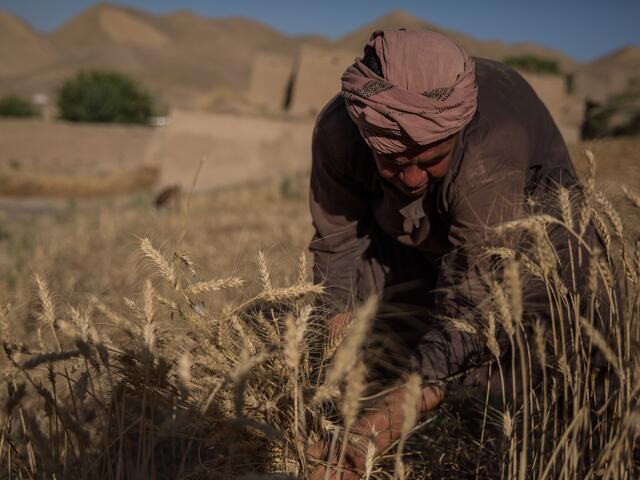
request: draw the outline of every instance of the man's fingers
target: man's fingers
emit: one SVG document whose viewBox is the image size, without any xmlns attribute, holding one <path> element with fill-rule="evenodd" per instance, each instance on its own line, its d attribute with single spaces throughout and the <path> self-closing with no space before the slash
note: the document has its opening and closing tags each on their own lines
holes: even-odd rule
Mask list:
<svg viewBox="0 0 640 480">
<path fill-rule="evenodd" d="M 307 455 L 311 462 L 311 471 L 307 480 L 355 480 L 361 477 L 353 468 L 350 462 L 352 456 L 347 453 L 345 464 L 338 469 L 338 452 L 334 452 L 329 459 L 330 451 L 330 444 L 320 441 L 308 446 Z"/>
<path fill-rule="evenodd" d="M 342 469 L 342 471 L 338 471 L 336 465 L 332 465 L 327 467 L 319 467 L 312 471 L 309 476 L 307 480 L 356 480 L 362 477 L 359 474 L 351 470 L 347 469 Z"/>
<path fill-rule="evenodd" d="M 351 317 L 350 313 L 341 313 L 334 316 L 327 321 L 327 325 L 330 338 L 335 339 L 341 334 L 351 321 Z"/>
<path fill-rule="evenodd" d="M 313 444 L 308 447 L 307 452 L 308 457 L 314 460 L 321 460 L 325 458 L 328 453 L 328 447 L 324 442 L 320 441 Z"/>
</svg>

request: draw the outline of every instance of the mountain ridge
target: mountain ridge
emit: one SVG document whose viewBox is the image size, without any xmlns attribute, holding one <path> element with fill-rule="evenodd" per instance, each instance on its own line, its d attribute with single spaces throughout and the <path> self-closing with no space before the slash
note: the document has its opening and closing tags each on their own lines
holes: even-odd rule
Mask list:
<svg viewBox="0 0 640 480">
<path fill-rule="evenodd" d="M 500 40 L 480 40 L 463 33 L 448 29 L 419 18 L 403 10 L 396 9 L 374 20 L 338 39 L 338 45 L 352 49 L 360 45 L 360 49 L 369 39 L 370 33 L 379 29 L 405 27 L 413 29 L 426 28 L 446 35 L 472 55 L 502 61 L 508 56 L 515 56 L 529 53 L 547 57 L 556 60 L 564 71 L 572 71 L 577 66 L 578 62 L 566 54 L 558 50 L 542 46 L 533 42 L 523 42 L 508 44 Z"/>
<path fill-rule="evenodd" d="M 498 40 L 479 40 L 460 32 L 446 29 L 401 10 L 394 10 L 334 40 L 320 35 L 288 35 L 258 20 L 241 16 L 218 18 L 203 17 L 185 9 L 162 15 L 103 1 L 84 10 L 47 35 L 39 32 L 25 22 L 7 12 L 0 13 L 0 92 L 31 94 L 35 92 L 53 92 L 69 76 L 80 70 L 104 68 L 128 73 L 142 82 L 155 94 L 166 98 L 170 104 L 185 105 L 216 90 L 242 92 L 247 86 L 252 62 L 258 52 L 269 52 L 294 59 L 301 46 L 309 44 L 329 50 L 340 50 L 359 55 L 371 32 L 380 28 L 425 28 L 442 32 L 473 55 L 502 60 L 511 55 L 533 54 L 557 60 L 564 72 L 610 69 L 627 76 L 632 74 L 634 68 L 640 69 L 640 47 L 632 46 L 619 49 L 591 63 L 581 64 L 563 53 L 531 42 L 508 44 Z"/>
</svg>

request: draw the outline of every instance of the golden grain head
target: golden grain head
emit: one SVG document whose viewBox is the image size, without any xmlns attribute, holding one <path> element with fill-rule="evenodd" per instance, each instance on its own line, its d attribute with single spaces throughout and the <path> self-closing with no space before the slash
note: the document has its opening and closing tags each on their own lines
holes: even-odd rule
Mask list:
<svg viewBox="0 0 640 480">
<path fill-rule="evenodd" d="M 345 424 L 350 425 L 356 418 L 360 404 L 360 400 L 366 387 L 366 365 L 361 360 L 356 363 L 354 368 L 349 371 L 346 377 L 345 389 L 341 401 L 340 409 L 345 419 Z"/>
<path fill-rule="evenodd" d="M 149 238 L 144 237 L 140 239 L 140 248 L 147 259 L 155 266 L 162 278 L 164 278 L 170 285 L 175 286 L 177 282 L 177 276 L 172 264 L 164 257 L 164 255 L 154 248 Z"/>
<path fill-rule="evenodd" d="M 184 223 L 164 214 L 167 238 L 179 238 L 180 253 L 166 254 L 155 248 L 147 235 L 139 238 L 144 260 L 154 267 L 151 279 L 127 265 L 125 274 L 118 278 L 108 264 L 120 261 L 115 257 L 101 261 L 86 223 L 78 221 L 57 240 L 83 235 L 69 253 L 52 240 L 25 256 L 47 274 L 36 277 L 37 295 L 30 280 L 16 280 L 28 294 L 11 299 L 16 310 L 0 309 L 0 330 L 5 354 L 0 399 L 0 460 L 9 478 L 49 478 L 64 476 L 100 478 L 114 474 L 107 457 L 122 466 L 122 478 L 147 478 L 151 472 L 171 479 L 181 475 L 196 478 L 258 478 L 256 471 L 295 475 L 305 466 L 305 449 L 311 442 L 332 436 L 335 442 L 368 411 L 363 395 L 369 389 L 364 351 L 376 310 L 375 299 L 362 305 L 349 326 L 325 346 L 319 331 L 325 313 L 310 307 L 323 288 L 310 282 L 308 260 L 302 255 L 297 271 L 283 272 L 285 263 L 258 255 L 258 268 L 244 280 L 232 275 L 240 252 L 246 258 L 247 244 L 236 239 L 251 238 L 250 249 L 282 235 L 282 224 L 254 216 L 242 222 L 260 224 L 260 232 L 229 233 L 229 255 L 214 255 L 206 236 L 171 230 Z M 578 214 L 568 192 L 559 191 L 560 220 L 543 216 L 511 223 L 503 230 L 518 233 L 525 227 L 537 243 L 533 252 L 516 246 L 486 247 L 485 254 L 498 259 L 499 274 L 489 277 L 494 308 L 476 312 L 483 325 L 461 318 L 448 319 L 448 327 L 485 338 L 489 353 L 500 360 L 496 371 L 508 372 L 511 366 L 510 345 L 498 343 L 500 323 L 508 335 L 521 335 L 545 369 L 543 388 L 523 391 L 532 402 L 524 410 L 521 397 L 507 398 L 503 411 L 481 402 L 483 418 L 476 425 L 500 425 L 502 430 L 466 431 L 451 403 L 437 412 L 434 422 L 423 422 L 415 446 L 408 437 L 418 422 L 415 406 L 421 392 L 421 378 L 414 374 L 407 381 L 400 441 L 376 459 L 376 431 L 356 445 L 362 449 L 365 478 L 391 478 L 394 472 L 411 480 L 430 475 L 459 475 L 462 470 L 478 477 L 520 478 L 517 461 L 522 458 L 524 425 L 528 420 L 526 475 L 532 478 L 616 478 L 616 474 L 632 470 L 635 445 L 628 432 L 638 427 L 638 357 L 635 353 L 637 313 L 627 309 L 626 298 L 618 299 L 621 311 L 601 320 L 597 311 L 563 308 L 573 300 L 549 238 L 550 227 L 567 224 Z M 640 241 L 635 250 L 592 252 L 587 280 L 593 293 L 604 284 L 607 295 L 618 295 L 613 286 L 623 260 L 629 291 L 636 291 L 631 270 L 640 271 Z M 580 223 L 593 215 L 608 235 L 629 236 L 630 229 L 604 196 L 595 192 L 595 181 L 580 203 Z M 557 318 L 530 321 L 522 293 L 531 277 L 545 281 Z M 233 195 L 227 192 L 227 207 L 219 209 L 214 228 L 234 231 Z M 588 350 L 598 352 L 618 378 L 602 382 L 603 371 L 592 363 Z M 24 344 L 13 338 L 23 319 L 35 320 Z M 190 244 L 199 246 L 193 258 L 224 260 L 197 266 L 183 248 Z M 111 228 L 120 243 L 124 231 L 100 219 L 100 236 Z M 86 297 L 85 284 L 102 292 L 100 297 Z M 73 275 L 60 275 L 60 265 L 77 268 Z M 571 350 L 564 356 L 561 335 L 567 336 Z M 598 405 L 598 387 L 603 387 L 606 405 Z M 203 295 L 236 287 L 223 295 Z M 293 284 L 279 284 L 282 278 L 294 278 Z M 430 446 L 427 455 L 420 454 L 425 442 Z M 211 218 L 211 209 L 203 203 L 202 210 Z M 264 209 L 284 207 L 264 202 Z M 593 466 L 581 458 L 597 458 Z"/>
<path fill-rule="evenodd" d="M 627 199 L 629 199 L 635 207 L 640 208 L 640 195 L 639 195 L 626 186 L 622 185 L 624 186 L 621 187 L 623 192 Z"/>
</svg>

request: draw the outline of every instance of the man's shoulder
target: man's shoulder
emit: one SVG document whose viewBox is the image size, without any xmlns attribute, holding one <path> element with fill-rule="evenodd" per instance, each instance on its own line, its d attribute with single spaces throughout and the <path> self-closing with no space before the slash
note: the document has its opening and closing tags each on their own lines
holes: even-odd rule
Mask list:
<svg viewBox="0 0 640 480">
<path fill-rule="evenodd" d="M 343 96 L 338 94 L 329 101 L 319 113 L 315 123 L 314 132 L 313 136 L 315 141 L 329 142 L 335 146 L 347 146 L 353 144 L 363 143 L 355 123 L 350 119 Z"/>
<path fill-rule="evenodd" d="M 497 85 L 510 85 L 513 87 L 521 87 L 528 86 L 528 84 L 522 75 L 514 68 L 502 62 L 480 57 L 473 57 L 475 62 L 475 68 L 476 80 L 480 92 L 481 87 L 488 87 Z"/>
<path fill-rule="evenodd" d="M 511 126 L 516 127 L 524 123 L 528 127 L 532 127 L 532 121 L 546 123 L 553 122 L 545 106 L 527 80 L 515 69 L 500 62 L 482 58 L 475 58 L 476 66 L 476 81 L 478 88 L 478 109 L 484 118 L 491 121 L 494 127 L 499 125 L 502 120 L 505 127 Z"/>
<path fill-rule="evenodd" d="M 456 191 L 461 194 L 478 188 L 495 185 L 507 186 L 528 181 L 531 176 L 532 169 L 547 171 L 559 168 L 572 169 L 565 144 L 548 110 L 528 82 L 513 68 L 496 61 L 476 58 L 476 76 L 478 87 L 478 111 L 466 133 L 464 151 L 455 174 Z"/>
<path fill-rule="evenodd" d="M 502 151 L 518 151 L 527 150 L 534 152 L 536 144 L 547 143 L 555 134 L 557 127 L 547 108 L 529 83 L 516 69 L 496 61 L 479 58 L 476 61 L 476 80 L 478 87 L 478 126 L 474 143 L 481 143 L 483 152 L 490 153 L 495 149 Z"/>
<path fill-rule="evenodd" d="M 316 166 L 332 170 L 346 176 L 362 179 L 370 177 L 369 166 L 370 150 L 360 134 L 356 125 L 349 116 L 344 100 L 341 95 L 335 95 L 327 104 L 318 115 L 315 126 L 312 141 L 312 163 Z"/>
</svg>

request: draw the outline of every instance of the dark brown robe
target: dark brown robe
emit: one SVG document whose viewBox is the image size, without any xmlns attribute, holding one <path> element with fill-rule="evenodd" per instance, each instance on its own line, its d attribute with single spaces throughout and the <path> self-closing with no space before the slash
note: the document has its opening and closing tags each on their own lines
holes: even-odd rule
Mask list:
<svg viewBox="0 0 640 480">
<path fill-rule="evenodd" d="M 398 318 L 410 311 L 420 322 L 419 326 L 403 327 L 395 320 L 397 327 L 417 340 L 417 361 L 426 377 L 445 377 L 461 369 L 471 361 L 476 361 L 482 346 L 477 339 L 441 328 L 434 319 L 438 315 L 463 315 L 485 303 L 488 293 L 478 261 L 484 254 L 483 247 L 491 243 L 490 228 L 525 215 L 525 198 L 543 198 L 553 194 L 555 185 L 572 186 L 578 182 L 565 143 L 547 109 L 527 82 L 514 70 L 502 64 L 484 59 L 476 59 L 476 79 L 478 86 L 478 106 L 476 114 L 463 130 L 454 151 L 449 171 L 443 179 L 431 185 L 420 199 L 408 199 L 380 177 L 370 150 L 347 113 L 343 98 L 339 95 L 330 101 L 319 115 L 313 135 L 310 209 L 316 233 L 309 247 L 314 257 L 314 279 L 327 287 L 327 300 L 337 308 L 347 308 L 376 293 L 396 308 Z"/>
</svg>

